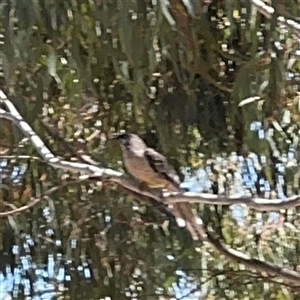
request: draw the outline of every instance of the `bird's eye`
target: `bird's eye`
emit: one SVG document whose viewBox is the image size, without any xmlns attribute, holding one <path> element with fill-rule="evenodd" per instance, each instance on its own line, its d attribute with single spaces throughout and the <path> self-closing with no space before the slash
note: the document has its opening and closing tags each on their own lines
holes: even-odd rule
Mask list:
<svg viewBox="0 0 300 300">
<path fill-rule="evenodd" d="M 121 141 L 126 141 L 126 135 L 120 135 L 119 138 Z"/>
</svg>

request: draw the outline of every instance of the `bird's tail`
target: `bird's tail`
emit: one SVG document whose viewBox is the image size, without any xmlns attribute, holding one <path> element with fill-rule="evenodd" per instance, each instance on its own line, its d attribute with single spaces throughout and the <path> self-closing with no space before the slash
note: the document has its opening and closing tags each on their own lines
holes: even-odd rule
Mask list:
<svg viewBox="0 0 300 300">
<path fill-rule="evenodd" d="M 173 212 L 177 222 L 178 226 L 182 227 L 186 226 L 191 235 L 194 240 L 205 240 L 207 236 L 205 231 L 203 227 L 203 223 L 202 221 L 198 216 L 196 212 L 194 212 L 188 203 L 177 203 L 173 205 Z M 173 192 L 185 192 L 186 190 L 179 187 L 179 185 L 172 185 L 170 184 L 167 188 L 168 191 Z"/>
<path fill-rule="evenodd" d="M 173 205 L 175 217 L 179 226 L 186 226 L 188 231 L 191 233 L 193 239 L 196 240 L 205 240 L 207 236 L 204 228 L 203 227 L 203 223 L 202 221 L 192 209 L 189 204 L 185 203 L 177 203 Z"/>
</svg>

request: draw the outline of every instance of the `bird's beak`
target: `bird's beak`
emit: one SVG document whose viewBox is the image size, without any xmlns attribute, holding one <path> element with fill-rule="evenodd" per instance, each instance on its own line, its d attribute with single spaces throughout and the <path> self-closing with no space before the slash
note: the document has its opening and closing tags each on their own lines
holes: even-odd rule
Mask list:
<svg viewBox="0 0 300 300">
<path fill-rule="evenodd" d="M 116 135 L 111 135 L 113 136 L 109 136 L 107 139 L 108 141 L 112 141 L 117 139 L 119 137 Z"/>
<path fill-rule="evenodd" d="M 117 133 L 111 135 L 106 139 L 109 140 L 117 140 L 120 134 L 115 134 Z"/>
</svg>

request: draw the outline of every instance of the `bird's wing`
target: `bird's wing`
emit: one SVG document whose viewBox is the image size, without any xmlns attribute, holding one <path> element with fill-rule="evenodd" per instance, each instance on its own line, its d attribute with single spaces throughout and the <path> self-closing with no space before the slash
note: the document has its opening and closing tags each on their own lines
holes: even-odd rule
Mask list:
<svg viewBox="0 0 300 300">
<path fill-rule="evenodd" d="M 148 147 L 145 151 L 145 156 L 148 161 L 148 162 L 151 167 L 155 172 L 160 174 L 163 178 L 170 182 L 174 187 L 179 188 L 180 180 L 174 168 L 169 164 L 164 156 L 153 149 Z"/>
</svg>

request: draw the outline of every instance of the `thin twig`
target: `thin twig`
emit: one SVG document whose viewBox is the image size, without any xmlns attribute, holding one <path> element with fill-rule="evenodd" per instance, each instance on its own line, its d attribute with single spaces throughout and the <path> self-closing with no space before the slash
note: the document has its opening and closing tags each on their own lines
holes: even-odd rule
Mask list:
<svg viewBox="0 0 300 300">
<path fill-rule="evenodd" d="M 0 217 L 5 217 L 10 216 L 15 214 L 20 213 L 29 209 L 30 208 L 31 208 L 55 192 L 64 187 L 73 184 L 77 184 L 81 181 L 79 180 L 75 180 L 73 181 L 67 182 L 55 187 L 53 187 L 48 190 L 40 197 L 32 199 L 29 203 L 21 207 L 14 209 L 10 211 L 4 212 L 0 212 Z M 8 206 L 11 206 L 11 204 L 6 202 L 7 201 L 2 200 L 1 202 Z"/>
<path fill-rule="evenodd" d="M 94 177 L 103 181 L 105 180 L 116 183 L 132 192 L 149 197 L 155 200 L 159 203 L 168 204 L 173 201 L 182 202 L 196 202 L 204 199 L 203 194 L 197 195 L 193 193 L 175 194 L 168 194 L 162 195 L 152 190 L 140 189 L 136 182 L 120 172 L 111 169 L 107 169 L 85 163 L 72 162 L 62 160 L 56 157 L 45 145 L 19 113 L 12 103 L 0 89 L 0 102 L 4 103 L 8 111 L 0 108 L 0 118 L 4 118 L 9 120 L 15 124 L 30 141 L 34 147 L 45 161 L 54 168 L 58 168 L 73 172 L 77 172 L 85 175 L 85 177 Z M 266 273 L 270 275 L 275 276 L 297 287 L 300 285 L 300 274 L 296 271 L 285 269 L 276 265 L 253 258 L 239 251 L 233 249 L 222 243 L 218 237 L 215 237 L 213 233 L 207 231 L 205 224 L 201 223 L 200 225 L 208 236 L 204 242 L 207 242 L 230 260 L 240 263 L 257 272 Z M 212 195 L 207 195 L 206 201 L 211 203 L 212 198 L 215 204 L 223 204 L 229 205 L 234 204 L 233 199 L 236 201 L 239 199 L 249 205 L 256 209 L 263 207 L 267 211 L 269 206 L 273 210 L 279 207 L 291 208 L 288 206 L 284 206 L 281 199 L 272 200 L 249 198 L 240 197 L 240 198 L 228 198 Z M 299 196 L 291 197 L 289 202 L 294 207 L 298 206 Z M 41 200 L 35 199 L 32 205 Z M 198 239 L 203 241 L 203 238 L 200 234 Z M 23 210 L 28 209 L 28 204 Z M 60 187 L 56 187 L 51 189 L 57 189 Z"/>
</svg>

